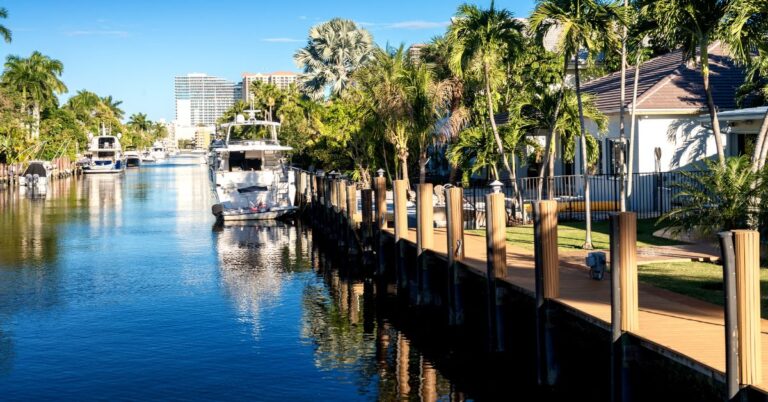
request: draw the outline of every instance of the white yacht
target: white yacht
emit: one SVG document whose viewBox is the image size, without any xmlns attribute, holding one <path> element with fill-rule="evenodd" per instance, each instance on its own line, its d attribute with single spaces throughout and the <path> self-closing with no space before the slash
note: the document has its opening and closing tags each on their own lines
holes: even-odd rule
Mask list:
<svg viewBox="0 0 768 402">
<path fill-rule="evenodd" d="M 137 151 L 135 147 L 126 147 L 125 156 L 126 168 L 135 167 L 139 167 L 141 164 L 141 158 L 142 160 L 141 154 Z"/>
<path fill-rule="evenodd" d="M 280 145 L 277 136 L 280 123 L 254 119 L 256 111 L 246 111 L 250 113 L 247 121 L 241 114 L 236 117 L 235 122 L 222 125 L 222 130 L 226 130 L 226 136 L 222 143 L 220 139 L 216 147 L 211 146 L 211 157 L 209 165 L 211 182 L 218 202 L 211 208 L 214 215 L 226 221 L 278 219 L 294 212 L 296 208 L 293 204 L 295 189 L 293 173 L 286 164 L 285 154 L 291 147 Z M 255 140 L 249 139 L 235 139 L 236 134 L 246 137 L 266 133 L 267 138 Z"/>
<path fill-rule="evenodd" d="M 157 161 L 163 160 L 167 158 L 168 154 L 165 146 L 162 142 L 156 141 L 151 148 L 150 155 Z"/>
<path fill-rule="evenodd" d="M 121 133 L 116 136 L 110 135 L 105 135 L 93 136 L 93 134 L 89 134 L 90 145 L 88 151 L 90 155 L 88 162 L 83 167 L 83 172 L 87 174 L 102 173 L 122 173 L 125 168 L 125 159 L 119 139 L 121 138 Z"/>
</svg>

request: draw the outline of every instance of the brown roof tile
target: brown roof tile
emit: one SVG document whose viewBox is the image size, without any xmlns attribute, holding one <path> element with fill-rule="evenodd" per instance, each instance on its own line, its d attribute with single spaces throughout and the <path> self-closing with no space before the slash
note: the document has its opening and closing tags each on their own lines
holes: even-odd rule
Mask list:
<svg viewBox="0 0 768 402">
<path fill-rule="evenodd" d="M 699 67 L 689 67 L 682 59 L 682 52 L 677 50 L 649 60 L 641 65 L 638 92 L 638 109 L 681 109 L 702 110 L 706 109 L 706 98 Z M 719 110 L 736 109 L 735 92 L 744 79 L 744 71 L 736 65 L 719 44 L 714 44 L 709 48 L 710 82 L 712 86 L 714 100 Z M 595 95 L 598 108 L 605 113 L 618 110 L 620 101 L 620 71 L 588 82 L 582 85 L 582 90 Z M 634 67 L 627 70 L 627 78 L 625 92 L 625 105 L 630 106 L 634 76 Z"/>
</svg>

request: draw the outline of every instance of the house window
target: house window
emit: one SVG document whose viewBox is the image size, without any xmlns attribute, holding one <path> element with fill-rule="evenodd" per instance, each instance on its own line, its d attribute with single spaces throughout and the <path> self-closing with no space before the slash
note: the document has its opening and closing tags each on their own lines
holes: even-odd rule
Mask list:
<svg viewBox="0 0 768 402">
<path fill-rule="evenodd" d="M 621 139 L 606 139 L 606 174 L 616 175 L 621 173 L 620 168 L 623 162 L 622 158 L 622 154 L 623 142 Z"/>
</svg>

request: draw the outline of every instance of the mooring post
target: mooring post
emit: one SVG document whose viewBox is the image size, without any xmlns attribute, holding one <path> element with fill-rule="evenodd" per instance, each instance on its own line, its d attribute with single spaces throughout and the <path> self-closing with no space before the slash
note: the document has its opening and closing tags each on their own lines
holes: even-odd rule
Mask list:
<svg viewBox="0 0 768 402">
<path fill-rule="evenodd" d="M 464 315 L 461 290 L 461 278 L 458 263 L 464 259 L 464 232 L 463 203 L 463 189 L 459 187 L 454 187 L 449 184 L 445 186 L 446 206 L 447 255 L 449 274 L 449 287 L 448 291 L 449 305 L 449 325 L 462 325 L 464 322 Z"/>
<path fill-rule="evenodd" d="M 726 401 L 735 401 L 740 389 L 739 382 L 738 340 L 737 315 L 737 308 L 738 300 L 737 295 L 735 257 L 733 234 L 729 231 L 717 233 L 719 240 L 723 265 L 725 320 L 724 318 L 726 362 Z"/>
<path fill-rule="evenodd" d="M 505 277 L 506 273 L 506 221 L 505 198 L 501 191 L 502 183 L 497 180 L 491 183 L 492 192 L 486 195 L 486 228 L 487 250 L 487 275 L 488 297 L 489 327 L 491 349 L 495 351 L 504 351 L 503 320 L 503 316 L 501 307 L 504 295 L 501 287 L 496 283 Z"/>
<path fill-rule="evenodd" d="M 371 259 L 371 246 L 373 234 L 372 228 L 373 224 L 373 190 L 369 188 L 361 189 L 361 205 L 362 211 L 361 234 L 364 259 L 364 264 L 371 264 L 370 257 Z"/>
<path fill-rule="evenodd" d="M 558 217 L 558 205 L 556 200 L 534 202 L 534 239 L 535 273 L 535 291 L 537 348 L 538 384 L 551 386 L 556 384 L 558 373 L 557 361 L 554 354 L 554 326 L 552 322 L 549 300 L 559 297 L 559 261 L 557 233 Z"/>
<path fill-rule="evenodd" d="M 378 169 L 377 174 L 378 175 L 374 180 L 375 204 L 375 217 L 376 236 L 378 264 L 377 271 L 377 275 L 381 276 L 385 274 L 386 262 L 384 256 L 382 231 L 386 228 L 386 212 L 387 208 L 386 203 L 386 180 L 383 169 Z"/>
<path fill-rule="evenodd" d="M 339 246 L 342 247 L 349 247 L 351 244 L 351 240 L 349 237 L 349 223 L 347 217 L 347 189 L 348 187 L 346 177 L 343 175 L 339 181 L 338 200 L 338 204 L 337 229 L 340 237 Z"/>
<path fill-rule="evenodd" d="M 638 290 L 638 283 L 636 259 L 636 214 L 632 212 L 623 212 L 610 215 L 610 234 L 611 298 L 612 369 L 611 374 L 612 398 L 617 401 L 626 401 L 630 399 L 629 368 L 628 350 L 630 346 L 626 333 L 639 329 Z"/>
<path fill-rule="evenodd" d="M 759 232 L 751 230 L 733 230 L 736 279 L 737 314 L 739 370 L 739 381 L 742 386 L 756 385 L 762 381 L 762 357 L 761 334 L 760 297 L 760 268 L 759 263 L 760 255 Z"/>
<path fill-rule="evenodd" d="M 301 207 L 302 207 L 301 199 L 302 187 L 302 174 L 304 174 L 300 171 L 293 170 L 294 174 L 294 178 L 296 182 L 296 192 L 294 196 L 294 206 Z"/>
<path fill-rule="evenodd" d="M 351 254 L 357 254 L 359 249 L 362 245 L 358 243 L 357 239 L 356 230 L 357 198 L 357 186 L 353 183 L 349 183 L 346 188 L 346 210 L 347 226 L 345 230 L 348 235 L 348 246 Z"/>
<path fill-rule="evenodd" d="M 405 179 L 393 180 L 394 200 L 394 204 L 395 242 L 397 251 L 396 270 L 398 291 L 407 285 L 407 275 L 404 258 L 405 248 L 405 240 L 407 236 L 408 227 L 407 222 L 407 208 L 406 204 L 407 188 Z"/>
<path fill-rule="evenodd" d="M 418 184 L 417 191 L 417 281 L 418 285 L 416 302 L 418 305 L 425 304 L 432 303 L 427 258 L 424 251 L 434 249 L 434 232 L 433 185 L 429 183 Z"/>
<path fill-rule="evenodd" d="M 315 219 L 318 224 L 324 229 L 325 222 L 323 218 L 324 216 L 326 187 L 325 182 L 325 174 L 323 170 L 318 170 L 316 173 L 316 181 L 317 185 L 316 189 L 317 193 L 317 204 L 315 208 Z"/>
</svg>

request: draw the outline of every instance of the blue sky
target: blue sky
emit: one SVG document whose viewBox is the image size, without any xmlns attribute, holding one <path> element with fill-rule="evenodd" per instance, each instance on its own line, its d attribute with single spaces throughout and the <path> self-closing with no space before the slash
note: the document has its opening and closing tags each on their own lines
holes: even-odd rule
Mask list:
<svg viewBox="0 0 768 402">
<path fill-rule="evenodd" d="M 62 61 L 65 67 L 63 78 L 70 91 L 63 99 L 81 89 L 88 89 L 102 96 L 110 95 L 122 101 L 126 116 L 136 112 L 146 112 L 152 120 L 174 118 L 173 77 L 191 72 L 202 72 L 236 81 L 243 72 L 265 72 L 277 70 L 299 71 L 291 59 L 295 50 L 303 45 L 310 26 L 334 17 L 353 19 L 369 29 L 379 45 L 424 42 L 445 31 L 445 27 L 461 1 L 429 0 L 347 1 L 199 1 L 138 0 L 128 1 L 58 1 L 0 0 L 0 7 L 8 8 L 9 18 L 0 22 L 12 31 L 13 41 L 10 45 L 0 42 L 0 57 L 4 60 L 8 54 L 27 56 L 35 50 Z M 496 2 L 497 7 L 505 7 L 521 18 L 527 16 L 535 4 L 535 0 L 503 0 Z M 487 8 L 490 1 L 474 2 Z"/>
</svg>

